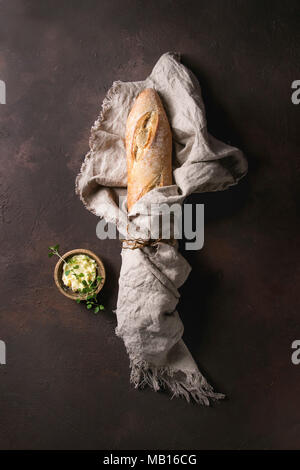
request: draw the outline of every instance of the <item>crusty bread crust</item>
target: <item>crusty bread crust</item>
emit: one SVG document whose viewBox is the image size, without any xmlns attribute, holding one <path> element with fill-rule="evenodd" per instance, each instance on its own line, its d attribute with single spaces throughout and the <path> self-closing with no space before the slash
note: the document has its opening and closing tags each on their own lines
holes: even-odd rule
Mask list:
<svg viewBox="0 0 300 470">
<path fill-rule="evenodd" d="M 128 190 L 127 203 L 128 211 L 130 211 L 133 205 L 145 194 L 155 187 L 167 186 L 172 184 L 172 138 L 170 126 L 164 109 L 160 99 L 157 93 L 154 89 L 145 89 L 137 97 L 127 119 L 126 130 L 126 146 L 128 177 Z"/>
</svg>

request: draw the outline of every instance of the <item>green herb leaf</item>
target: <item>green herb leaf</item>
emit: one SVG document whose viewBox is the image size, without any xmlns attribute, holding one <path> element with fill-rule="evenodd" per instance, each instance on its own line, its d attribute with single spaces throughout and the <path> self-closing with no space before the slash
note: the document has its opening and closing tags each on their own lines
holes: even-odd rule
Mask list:
<svg viewBox="0 0 300 470">
<path fill-rule="evenodd" d="M 102 282 L 103 277 L 99 276 L 98 275 L 96 279 L 100 282 L 101 280 Z"/>
<path fill-rule="evenodd" d="M 79 277 L 84 277 L 84 275 L 85 274 L 81 273 L 80 272 Z"/>
<path fill-rule="evenodd" d="M 99 312 L 99 306 L 97 306 L 94 310 L 94 312 L 95 314 Z"/>
<path fill-rule="evenodd" d="M 51 258 L 54 254 L 55 253 L 49 252 L 48 255 L 49 258 Z"/>
<path fill-rule="evenodd" d="M 74 269 L 78 269 L 79 267 L 79 265 L 76 265 L 75 267 L 74 265 Z"/>
<path fill-rule="evenodd" d="M 100 310 L 104 310 L 106 308 L 102 305 L 99 305 Z"/>
<path fill-rule="evenodd" d="M 88 285 L 85 279 L 84 281 L 83 279 L 82 283 L 85 287 L 86 286 Z"/>
<path fill-rule="evenodd" d="M 65 273 L 67 276 L 70 274 L 70 270 L 66 270 Z"/>
<path fill-rule="evenodd" d="M 78 299 L 77 297 L 76 302 L 78 305 L 81 301 L 81 299 L 79 298 Z"/>
<path fill-rule="evenodd" d="M 91 309 L 92 308 L 92 304 L 88 303 L 87 305 L 87 309 Z"/>
</svg>

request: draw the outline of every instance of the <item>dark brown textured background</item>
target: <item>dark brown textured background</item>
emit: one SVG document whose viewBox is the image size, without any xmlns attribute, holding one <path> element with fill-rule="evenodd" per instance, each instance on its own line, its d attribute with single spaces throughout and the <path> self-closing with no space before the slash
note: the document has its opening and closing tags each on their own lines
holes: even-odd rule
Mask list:
<svg viewBox="0 0 300 470">
<path fill-rule="evenodd" d="M 74 1 L 0 0 L 0 78 L 7 84 L 7 105 L 0 105 L 1 190 L 0 195 L 0 256 L 1 264 L 0 338 L 7 343 L 7 366 L 0 366 L 0 448 L 24 448 L 199 449 L 300 448 L 300 368 L 291 364 L 291 342 L 300 338 L 299 311 L 299 185 L 300 181 L 299 144 L 300 106 L 291 104 L 291 82 L 300 78 L 299 1 L 140 1 L 136 0 Z M 191 201 L 206 203 L 205 247 L 202 251 L 185 253 L 194 270 L 183 288 L 179 309 L 185 325 L 185 339 L 200 367 L 218 390 L 227 393 L 228 400 L 208 408 L 189 405 L 183 400 L 169 400 L 167 394 L 133 390 L 129 384 L 128 360 L 123 344 L 114 334 L 116 321 L 112 310 L 116 304 L 120 263 L 119 241 L 99 241 L 95 236 L 96 218 L 86 211 L 74 193 L 74 180 L 88 147 L 90 127 L 98 114 L 101 102 L 113 80 L 138 80 L 146 77 L 161 54 L 170 50 L 181 52 L 183 63 L 194 71 L 202 86 L 210 132 L 220 139 L 243 148 L 249 162 L 249 175 L 236 187 L 226 192 L 194 196 Z M 107 283 L 102 293 L 107 311 L 97 317 L 59 294 L 53 283 L 54 260 L 47 259 L 47 245 L 60 242 L 62 251 L 80 247 L 90 248 L 102 257 L 107 268 Z"/>
</svg>

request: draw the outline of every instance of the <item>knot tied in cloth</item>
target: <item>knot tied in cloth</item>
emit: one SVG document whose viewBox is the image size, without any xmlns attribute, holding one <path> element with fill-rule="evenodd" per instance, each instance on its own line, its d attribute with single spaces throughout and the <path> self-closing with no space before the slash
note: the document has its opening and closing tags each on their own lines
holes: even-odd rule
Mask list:
<svg viewBox="0 0 300 470">
<path fill-rule="evenodd" d="M 144 195 L 134 206 L 130 214 L 133 223 L 146 230 L 146 216 L 152 203 L 171 205 L 175 203 L 182 204 L 185 198 L 192 193 L 223 190 L 237 183 L 247 172 L 247 161 L 238 149 L 225 144 L 210 135 L 207 131 L 205 113 L 199 83 L 193 74 L 181 64 L 178 55 L 166 52 L 158 61 L 149 77 L 140 82 L 114 82 L 103 103 L 101 112 L 91 131 L 90 148 L 76 181 L 76 190 L 87 209 L 107 222 L 115 224 L 121 234 L 125 234 L 128 222 L 125 204 L 120 209 L 116 201 L 126 193 L 127 179 L 126 156 L 124 140 L 127 117 L 137 95 L 145 88 L 154 88 L 160 95 L 170 123 L 173 139 L 173 185 L 154 189 Z M 201 373 L 182 339 L 183 325 L 176 308 L 180 297 L 177 289 L 186 281 L 191 269 L 188 263 L 178 251 L 177 243 L 163 243 L 158 239 L 153 244 L 127 239 L 134 249 L 128 249 L 128 243 L 123 246 L 117 307 L 117 323 L 116 334 L 123 339 L 130 359 L 131 381 L 136 387 L 150 386 L 156 391 L 164 388 L 169 390 L 173 396 L 180 396 L 208 405 L 210 399 L 221 399 L 223 394 L 215 393 Z"/>
</svg>

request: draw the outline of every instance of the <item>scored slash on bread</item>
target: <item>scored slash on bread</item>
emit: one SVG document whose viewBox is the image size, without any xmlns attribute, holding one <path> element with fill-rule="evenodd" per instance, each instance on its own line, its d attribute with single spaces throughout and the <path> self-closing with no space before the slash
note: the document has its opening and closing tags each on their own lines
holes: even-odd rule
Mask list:
<svg viewBox="0 0 300 470">
<path fill-rule="evenodd" d="M 157 128 L 158 122 L 158 114 L 156 111 L 146 112 L 139 120 L 136 126 L 133 139 L 131 152 L 132 150 L 134 157 L 136 161 L 140 159 L 145 151 L 151 144 L 155 134 Z"/>
<path fill-rule="evenodd" d="M 170 126 L 164 109 L 158 94 L 155 90 L 150 88 L 142 91 L 136 99 L 127 119 L 126 130 L 126 147 L 128 178 L 128 192 L 127 203 L 128 211 L 130 211 L 134 204 L 145 194 L 156 187 L 167 186 L 172 184 L 172 138 Z"/>
</svg>

